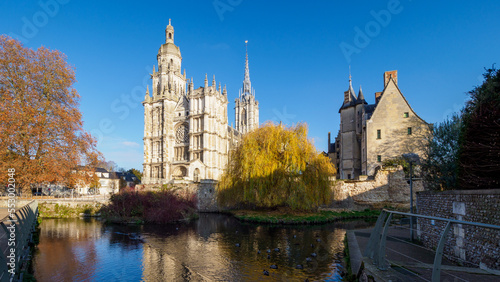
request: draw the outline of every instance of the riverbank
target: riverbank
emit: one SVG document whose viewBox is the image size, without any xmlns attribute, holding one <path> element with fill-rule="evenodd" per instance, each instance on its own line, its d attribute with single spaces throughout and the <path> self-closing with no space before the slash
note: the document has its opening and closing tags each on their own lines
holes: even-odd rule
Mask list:
<svg viewBox="0 0 500 282">
<path fill-rule="evenodd" d="M 259 211 L 260 210 L 232 210 L 228 212 L 239 220 L 248 222 L 270 224 L 322 224 L 341 220 L 371 218 L 377 218 L 380 214 L 380 210 L 372 210 L 366 209 L 363 211 L 344 211 L 340 212 L 324 210 L 316 212 L 302 212 L 294 211 L 284 208 L 280 208 L 282 209 Z"/>
<path fill-rule="evenodd" d="M 40 202 L 38 206 L 40 218 L 76 218 L 84 216 L 100 216 L 100 211 L 103 205 L 103 204 L 96 202 L 74 202 L 60 203 L 44 202 Z"/>
</svg>

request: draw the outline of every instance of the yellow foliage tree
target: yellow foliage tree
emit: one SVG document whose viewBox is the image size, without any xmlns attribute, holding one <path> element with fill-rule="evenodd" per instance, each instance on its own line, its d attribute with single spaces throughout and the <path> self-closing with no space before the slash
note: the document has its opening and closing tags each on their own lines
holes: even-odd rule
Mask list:
<svg viewBox="0 0 500 282">
<path fill-rule="evenodd" d="M 219 183 L 218 199 L 221 204 L 229 206 L 250 206 L 260 208 L 267 208 L 281 206 L 287 206 L 295 210 L 310 210 L 329 202 L 331 198 L 330 179 L 335 173 L 335 169 L 327 157 L 317 152 L 315 147 L 307 138 L 307 125 L 302 123 L 288 128 L 282 124 L 278 125 L 269 122 L 258 129 L 245 135 L 237 148 L 231 152 L 228 166 Z"/>
</svg>

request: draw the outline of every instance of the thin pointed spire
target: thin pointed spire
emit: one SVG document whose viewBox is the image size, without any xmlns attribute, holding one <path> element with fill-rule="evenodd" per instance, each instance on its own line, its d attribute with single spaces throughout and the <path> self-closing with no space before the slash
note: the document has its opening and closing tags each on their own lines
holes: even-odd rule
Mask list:
<svg viewBox="0 0 500 282">
<path fill-rule="evenodd" d="M 207 73 L 205 74 L 204 87 L 205 89 L 208 88 L 208 84 Z"/>
<path fill-rule="evenodd" d="M 216 74 L 213 75 L 212 86 L 216 87 L 214 86 L 216 86 L 215 75 Z"/>
<path fill-rule="evenodd" d="M 358 97 L 356 101 L 357 105 L 359 103 L 367 104 L 364 97 L 364 93 L 363 95 L 361 84 L 359 89 L 358 96 Z"/>
<path fill-rule="evenodd" d="M 149 85 L 147 85 L 146 95 L 150 96 L 149 95 L 150 93 L 149 92 Z"/>
<path fill-rule="evenodd" d="M 349 67 L 349 91 L 348 89 L 349 93 L 349 101 L 355 102 L 357 98 L 356 97 L 355 92 L 354 92 L 352 84 L 351 69 L 350 64 Z"/>
<path fill-rule="evenodd" d="M 219 82 L 218 92 L 221 93 L 221 82 Z"/>
<path fill-rule="evenodd" d="M 227 92 L 226 85 L 224 85 L 223 91 L 223 95 L 227 96 Z"/>
<path fill-rule="evenodd" d="M 249 72 L 248 55 L 248 40 L 246 40 L 245 43 L 246 52 L 245 63 L 245 72 L 244 77 L 243 88 L 242 90 L 243 94 L 252 94 L 252 90 Z"/>
</svg>

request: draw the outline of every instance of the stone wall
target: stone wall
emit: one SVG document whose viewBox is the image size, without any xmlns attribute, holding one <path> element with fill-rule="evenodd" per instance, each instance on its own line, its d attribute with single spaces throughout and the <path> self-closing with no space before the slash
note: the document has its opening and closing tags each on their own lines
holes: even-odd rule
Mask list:
<svg viewBox="0 0 500 282">
<path fill-rule="evenodd" d="M 431 191 L 419 192 L 417 195 L 417 212 L 424 215 L 497 225 L 500 225 L 500 189 L 492 189 L 490 190 L 461 190 L 438 192 Z M 500 230 L 496 229 L 489 229 L 460 224 L 452 224 L 444 250 L 444 255 L 454 261 L 461 262 L 469 262 L 484 269 L 489 268 L 489 269 L 500 270 Z M 417 226 L 418 230 L 417 233 L 424 246 L 435 249 L 446 224 L 444 221 L 433 221 L 426 219 L 419 219 Z"/>
<path fill-rule="evenodd" d="M 189 181 L 178 181 L 172 184 L 165 185 L 170 189 L 175 188 L 181 189 L 182 192 L 193 193 L 197 195 L 197 207 L 198 211 L 203 212 L 215 212 L 219 211 L 216 198 L 217 181 L 208 179 L 204 179 L 197 183 L 193 183 Z M 136 189 L 140 191 L 158 191 L 160 188 L 160 186 L 156 184 L 148 184 L 144 185 L 137 185 Z"/>
<path fill-rule="evenodd" d="M 217 181 L 213 180 L 201 180 L 201 183 L 198 185 L 197 198 L 198 211 L 203 212 L 215 212 L 219 211 L 219 209 L 216 198 Z"/>
<path fill-rule="evenodd" d="M 332 208 L 356 209 L 373 208 L 378 208 L 386 206 L 390 206 L 400 208 L 409 208 L 410 204 L 410 187 L 404 175 L 404 171 L 400 168 L 398 169 L 384 169 L 378 170 L 372 180 L 336 180 L 332 186 L 332 191 L 334 200 L 330 206 Z M 414 179 L 413 184 L 414 199 L 416 199 L 416 191 L 424 191 L 422 181 Z"/>
<path fill-rule="evenodd" d="M 390 206 L 400 208 L 409 208 L 410 198 L 410 188 L 404 175 L 402 168 L 396 169 L 384 169 L 378 170 L 372 180 L 337 180 L 333 182 L 331 189 L 333 197 L 333 201 L 327 208 L 335 208 L 357 210 L 362 210 L 366 208 L 380 208 L 386 206 Z M 181 182 L 173 184 L 167 184 L 171 187 L 181 188 L 186 191 L 197 194 L 198 206 L 198 210 L 202 212 L 216 212 L 220 210 L 217 201 L 217 181 L 213 180 L 201 180 L 200 183 Z M 414 199 L 416 199 L 416 192 L 424 190 L 421 180 L 415 180 L 413 183 Z M 138 185 L 138 190 L 145 191 L 159 189 L 159 185 Z"/>
</svg>

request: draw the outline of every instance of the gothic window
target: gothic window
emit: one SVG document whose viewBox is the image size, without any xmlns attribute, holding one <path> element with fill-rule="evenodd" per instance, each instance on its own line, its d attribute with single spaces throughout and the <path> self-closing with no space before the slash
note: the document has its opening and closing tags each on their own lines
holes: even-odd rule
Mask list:
<svg viewBox="0 0 500 282">
<path fill-rule="evenodd" d="M 245 109 L 243 109 L 241 115 L 241 124 L 246 125 L 247 123 L 247 114 Z"/>
<path fill-rule="evenodd" d="M 178 126 L 175 133 L 176 140 L 176 144 L 184 143 L 188 143 L 189 141 L 189 131 L 188 126 L 187 124 L 183 124 L 179 126 Z"/>
</svg>

